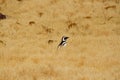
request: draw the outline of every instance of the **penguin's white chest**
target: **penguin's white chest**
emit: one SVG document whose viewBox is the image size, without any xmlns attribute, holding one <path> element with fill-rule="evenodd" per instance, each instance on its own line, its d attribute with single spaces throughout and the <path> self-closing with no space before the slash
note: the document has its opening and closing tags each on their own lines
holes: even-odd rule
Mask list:
<svg viewBox="0 0 120 80">
<path fill-rule="evenodd" d="M 62 45 L 65 47 L 67 44 Z"/>
</svg>

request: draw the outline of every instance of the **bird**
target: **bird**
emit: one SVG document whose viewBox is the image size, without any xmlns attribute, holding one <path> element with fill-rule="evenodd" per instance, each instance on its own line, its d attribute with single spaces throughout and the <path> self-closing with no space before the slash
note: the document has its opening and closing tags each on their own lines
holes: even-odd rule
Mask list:
<svg viewBox="0 0 120 80">
<path fill-rule="evenodd" d="M 69 37 L 63 36 L 60 43 L 57 48 L 57 49 L 61 47 L 66 46 L 66 43 L 68 42 L 66 42 Z"/>
</svg>

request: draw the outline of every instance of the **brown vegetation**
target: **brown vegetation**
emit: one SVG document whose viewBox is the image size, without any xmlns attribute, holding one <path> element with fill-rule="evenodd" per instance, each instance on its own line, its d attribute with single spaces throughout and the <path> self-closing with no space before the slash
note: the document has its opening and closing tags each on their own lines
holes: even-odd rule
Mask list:
<svg viewBox="0 0 120 80">
<path fill-rule="evenodd" d="M 1 19 L 0 22 L 0 80 L 120 80 L 120 5 L 119 0 L 0 0 L 0 14 L 0 18 L 3 13 L 8 15 L 6 19 Z M 70 37 L 67 42 L 67 46 L 57 49 L 57 47 L 60 41 L 62 36 L 68 36 Z"/>
</svg>

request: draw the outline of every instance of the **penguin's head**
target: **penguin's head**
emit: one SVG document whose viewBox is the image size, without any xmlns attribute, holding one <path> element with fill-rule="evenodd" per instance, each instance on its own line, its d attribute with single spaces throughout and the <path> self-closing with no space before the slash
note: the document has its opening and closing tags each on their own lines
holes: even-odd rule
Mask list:
<svg viewBox="0 0 120 80">
<path fill-rule="evenodd" d="M 62 41 L 66 41 L 69 37 L 63 36 L 62 39 Z"/>
</svg>

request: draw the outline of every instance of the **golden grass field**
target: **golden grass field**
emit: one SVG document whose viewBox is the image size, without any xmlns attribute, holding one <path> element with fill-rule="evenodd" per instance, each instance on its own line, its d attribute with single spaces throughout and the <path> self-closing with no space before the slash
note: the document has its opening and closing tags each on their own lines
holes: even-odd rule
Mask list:
<svg viewBox="0 0 120 80">
<path fill-rule="evenodd" d="M 120 80 L 120 0 L 0 0 L 0 13 L 7 15 L 7 19 L 1 19 L 0 22 L 0 80 Z M 70 37 L 67 42 L 67 46 L 61 48 L 57 50 L 57 46 L 60 41 L 62 36 L 66 36 Z"/>
</svg>

